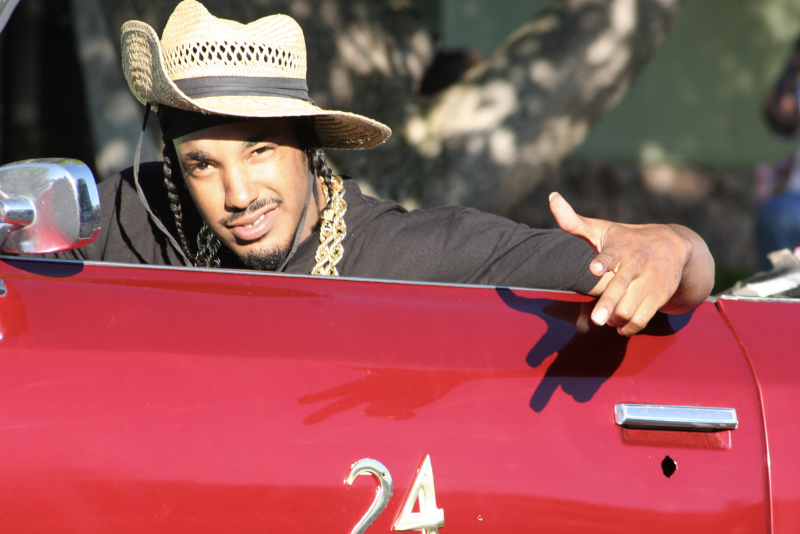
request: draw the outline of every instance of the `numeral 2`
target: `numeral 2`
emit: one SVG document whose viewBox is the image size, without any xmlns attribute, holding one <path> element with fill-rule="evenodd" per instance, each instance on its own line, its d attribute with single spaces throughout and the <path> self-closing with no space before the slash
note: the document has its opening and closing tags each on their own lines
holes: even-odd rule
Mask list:
<svg viewBox="0 0 800 534">
<path fill-rule="evenodd" d="M 439 528 L 444 527 L 444 512 L 436 506 L 433 475 L 430 456 L 426 454 L 422 460 L 396 520 L 391 530 L 400 531 L 422 530 L 427 534 L 438 534 Z M 357 475 L 372 474 L 380 484 L 375 498 L 370 508 L 351 532 L 351 534 L 363 534 L 387 506 L 393 492 L 392 478 L 387 468 L 380 462 L 370 459 L 363 459 L 352 465 L 345 482 L 350 487 Z M 420 512 L 413 512 L 414 503 L 418 501 Z"/>
<path fill-rule="evenodd" d="M 393 485 L 392 478 L 387 468 L 381 463 L 372 459 L 363 459 L 352 465 L 345 482 L 347 486 L 351 486 L 356 477 L 360 475 L 370 474 L 375 477 L 379 484 L 375 499 L 367 512 L 352 530 L 350 534 L 363 534 L 386 507 L 393 493 Z"/>
</svg>

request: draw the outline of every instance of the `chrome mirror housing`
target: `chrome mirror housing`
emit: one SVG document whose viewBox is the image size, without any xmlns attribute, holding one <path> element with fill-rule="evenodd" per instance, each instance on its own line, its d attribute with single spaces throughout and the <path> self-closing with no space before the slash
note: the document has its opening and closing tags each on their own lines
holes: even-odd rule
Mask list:
<svg viewBox="0 0 800 534">
<path fill-rule="evenodd" d="M 77 160 L 52 158 L 21 161 L 0 167 L 0 249 L 5 252 L 18 253 L 47 253 L 79 248 L 94 241 L 100 233 L 100 201 L 95 181 L 89 167 Z"/>
</svg>

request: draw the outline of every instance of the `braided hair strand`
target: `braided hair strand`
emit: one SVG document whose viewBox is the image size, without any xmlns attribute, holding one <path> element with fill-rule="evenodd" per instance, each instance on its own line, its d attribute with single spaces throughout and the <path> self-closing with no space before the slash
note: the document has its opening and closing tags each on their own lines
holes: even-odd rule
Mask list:
<svg viewBox="0 0 800 534">
<path fill-rule="evenodd" d="M 176 169 L 177 165 L 177 155 L 171 141 L 167 141 L 164 145 L 162 153 L 163 163 L 164 185 L 167 191 L 171 211 L 172 211 L 180 245 L 184 253 L 193 264 L 195 260 L 194 254 L 191 251 L 184 231 L 183 216 L 178 187 L 173 180 L 173 176 L 176 170 L 180 177 L 180 169 Z"/>
</svg>

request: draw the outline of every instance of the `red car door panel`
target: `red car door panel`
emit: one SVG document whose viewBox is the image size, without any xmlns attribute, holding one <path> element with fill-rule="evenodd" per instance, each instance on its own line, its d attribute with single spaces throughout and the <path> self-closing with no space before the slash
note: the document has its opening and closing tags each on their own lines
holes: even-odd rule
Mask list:
<svg viewBox="0 0 800 534">
<path fill-rule="evenodd" d="M 372 503 L 377 485 L 373 476 L 359 476 L 350 488 L 343 483 L 352 463 L 366 457 L 380 461 L 390 471 L 395 493 L 368 533 L 389 532 L 424 455 L 430 454 L 437 506 L 445 511 L 443 532 L 719 532 L 767 532 L 768 522 L 762 425 L 755 382 L 737 341 L 711 302 L 682 317 L 658 316 L 643 334 L 627 339 L 587 321 L 593 299 L 569 293 L 357 281 L 249 273 L 94 265 L 5 258 L 0 267 L 8 292 L 0 301 L 0 525 L 9 532 L 304 532 L 349 533 Z M 727 407 L 737 409 L 739 429 L 709 434 L 655 430 L 623 432 L 614 422 L 614 406 L 622 402 Z M 677 471 L 668 478 L 660 466 L 667 455 L 677 463 Z"/>
<path fill-rule="evenodd" d="M 763 402 L 769 447 L 771 490 L 773 506 L 773 528 L 776 533 L 800 531 L 800 464 L 798 460 L 798 445 L 800 441 L 800 420 L 795 410 L 800 403 L 800 388 L 797 381 L 800 376 L 800 359 L 798 355 L 800 336 L 800 302 L 768 302 L 758 299 L 723 298 L 718 300 L 720 310 L 734 331 L 752 365 L 759 384 Z"/>
</svg>

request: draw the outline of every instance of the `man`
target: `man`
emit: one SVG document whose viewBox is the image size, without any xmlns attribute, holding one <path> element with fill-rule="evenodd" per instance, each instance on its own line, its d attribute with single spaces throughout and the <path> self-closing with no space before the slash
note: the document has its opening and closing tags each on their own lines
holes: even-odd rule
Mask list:
<svg viewBox="0 0 800 534">
<path fill-rule="evenodd" d="M 713 262 L 703 240 L 686 228 L 660 225 L 630 226 L 578 217 L 559 194 L 551 194 L 550 207 L 563 230 L 536 231 L 501 218 L 460 207 L 408 212 L 393 202 L 383 202 L 362 195 L 355 181 L 331 175 L 322 148 L 367 149 L 384 142 L 392 134 L 386 126 L 360 115 L 320 109 L 309 100 L 305 81 L 306 59 L 302 31 L 293 19 L 282 15 L 266 17 L 248 25 L 217 19 L 195 0 L 181 2 L 167 22 L 161 41 L 150 26 L 133 20 L 122 27 L 123 68 L 133 94 L 148 107 L 156 105 L 165 142 L 164 163 L 139 165 L 101 184 L 103 233 L 96 242 L 71 254 L 81 259 L 177 265 L 240 267 L 297 273 L 424 281 L 474 283 L 572 290 L 600 296 L 591 317 L 596 323 L 614 325 L 625 336 L 639 331 L 658 309 L 677 314 L 694 308 L 708 296 L 713 282 Z"/>
</svg>

